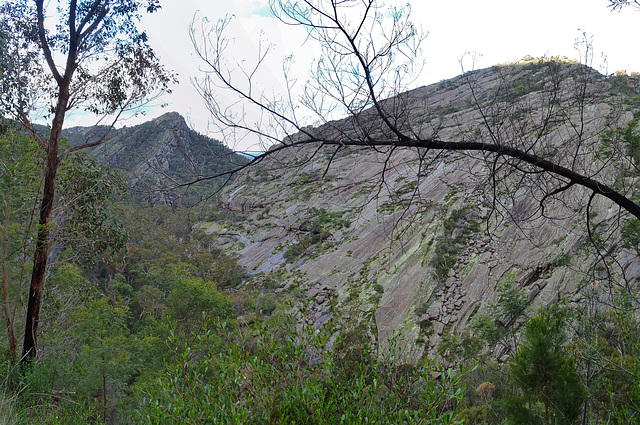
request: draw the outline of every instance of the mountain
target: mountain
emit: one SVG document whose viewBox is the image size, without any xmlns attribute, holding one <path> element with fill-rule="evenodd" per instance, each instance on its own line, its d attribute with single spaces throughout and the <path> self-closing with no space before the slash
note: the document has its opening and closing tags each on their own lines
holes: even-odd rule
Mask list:
<svg viewBox="0 0 640 425">
<path fill-rule="evenodd" d="M 200 134 L 189 128 L 184 118 L 176 112 L 171 112 L 139 125 L 112 130 L 106 143 L 90 150 L 104 164 L 114 169 L 121 170 L 128 181 L 134 196 L 155 203 L 175 204 L 181 201 L 194 202 L 212 195 L 221 185 L 224 179 L 214 179 L 175 188 L 201 178 L 227 171 L 247 162 L 245 157 L 237 154 L 218 141 Z M 109 130 L 105 125 L 95 127 L 75 127 L 63 130 L 63 134 L 73 146 L 91 141 L 103 136 Z"/>
<path fill-rule="evenodd" d="M 495 306 L 508 302 L 510 295 L 523 297 L 530 312 L 562 301 L 578 312 L 596 299 L 601 309 L 609 301 L 606 267 L 626 282 L 636 282 L 640 277 L 636 250 L 622 242 L 616 224 L 618 209 L 602 196 L 589 200 L 588 193 L 579 189 L 548 203 L 540 215 L 541 182 L 533 172 L 527 181 L 514 172 L 492 173 L 491 163 L 484 154 L 408 149 L 344 149 L 334 156 L 334 150 L 306 145 L 267 156 L 260 164 L 243 171 L 221 194 L 221 206 L 234 217 L 233 222 L 218 220 L 200 225 L 228 252 L 237 254 L 251 276 L 250 284 L 278 298 L 292 297 L 296 307 L 315 328 L 354 337 L 369 337 L 381 344 L 400 341 L 404 360 L 413 362 L 427 354 L 441 352 L 473 331 L 478 318 L 490 313 Z M 501 119 L 492 129 L 525 122 L 510 133 L 525 141 L 544 136 L 546 149 L 567 149 L 566 134 L 577 134 L 575 123 L 582 122 L 580 142 L 590 155 L 599 155 L 608 129 L 624 128 L 638 109 L 638 92 L 624 81 L 595 76 L 593 85 L 584 85 L 585 92 L 594 93 L 593 103 L 576 104 L 570 80 L 579 84 L 586 69 L 574 64 L 560 64 L 557 96 L 548 102 L 551 82 L 541 75 L 551 63 L 506 65 L 478 71 L 402 94 L 412 125 L 445 140 L 458 140 L 487 133 L 487 120 Z M 542 131 L 525 123 L 549 111 L 545 105 L 564 105 Z M 607 243 L 606 262 L 587 231 L 587 207 L 592 228 Z M 315 134 L 348 129 L 347 119 L 314 130 Z M 498 344 L 493 349 L 496 358 L 506 359 L 510 347 Z M 604 177 L 609 185 L 625 177 L 612 174 Z M 501 318 L 503 327 L 515 325 L 506 317 Z M 481 112 L 500 110 L 501 116 L 482 114 Z M 594 165 L 595 161 L 585 160 L 585 168 Z"/>
</svg>

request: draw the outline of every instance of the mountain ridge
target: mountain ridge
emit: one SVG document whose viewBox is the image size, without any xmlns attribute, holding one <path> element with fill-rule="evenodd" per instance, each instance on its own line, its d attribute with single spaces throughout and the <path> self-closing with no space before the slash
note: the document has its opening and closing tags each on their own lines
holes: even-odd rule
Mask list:
<svg viewBox="0 0 640 425">
<path fill-rule="evenodd" d="M 509 287 L 525 296 L 530 310 L 545 307 L 563 300 L 576 310 L 587 300 L 582 288 L 597 275 L 598 254 L 592 252 L 584 221 L 587 196 L 582 190 L 547 209 L 546 215 L 571 218 L 564 221 L 531 216 L 536 210 L 538 191 L 522 186 L 512 192 L 498 217 L 487 184 L 490 178 L 483 158 L 464 152 L 432 152 L 423 157 L 406 148 L 388 156 L 388 151 L 373 152 L 364 147 L 336 153 L 321 147 L 311 162 L 313 147 L 295 147 L 267 156 L 261 163 L 242 171 L 221 193 L 220 208 L 234 216 L 232 220 L 216 219 L 200 224 L 228 254 L 236 255 L 252 277 L 248 283 L 278 297 L 293 296 L 297 307 L 315 329 L 326 328 L 333 332 L 364 332 L 380 345 L 401 336 L 406 360 L 413 363 L 426 354 L 438 352 L 443 343 L 470 331 L 477 317 L 487 314 Z M 400 94 L 384 103 L 406 108 L 406 125 L 420 137 L 448 140 L 464 139 L 484 132 L 480 107 L 496 107 L 505 126 L 535 117 L 549 90 L 542 78 L 548 63 L 536 61 L 479 70 Z M 134 186 L 143 183 L 158 187 L 160 177 L 174 172 L 172 179 L 206 175 L 198 166 L 211 166 L 205 161 L 189 165 L 188 157 L 208 158 L 200 153 L 208 140 L 196 138 L 178 113 L 170 113 L 141 125 L 122 130 L 134 143 L 120 142 L 103 146 L 97 155 L 132 173 Z M 637 93 L 622 78 L 598 79 L 586 88 L 595 95 L 580 111 L 570 105 L 572 93 L 565 87 L 559 93 L 559 102 L 567 102 L 566 120 L 583 117 L 589 145 L 598 146 L 601 126 L 622 127 L 633 119 L 640 106 Z M 617 265 L 631 282 L 640 278 L 640 269 L 633 250 L 621 246 L 619 233 L 615 232 Z M 304 130 L 316 135 L 349 134 L 353 116 Z M 594 76 L 596 72 L 576 64 L 559 64 L 558 79 L 562 85 L 575 76 Z M 562 135 L 570 131 L 570 124 L 557 122 L 548 131 L 546 149 L 562 149 Z M 598 197 L 590 207 L 603 226 L 615 217 L 615 208 Z M 370 120 L 371 135 L 384 135 L 385 127 L 378 121 Z M 493 347 L 496 358 L 505 359 L 509 347 Z M 504 185 L 496 188 L 508 191 L 511 177 L 506 173 Z M 431 163 L 426 170 L 415 168 L 419 160 Z M 611 184 L 619 177 L 611 174 L 604 183 Z M 370 113 L 365 111 L 358 119 L 365 119 Z M 179 164 L 188 164 L 188 174 Z M 159 200 L 171 204 L 173 199 Z"/>
</svg>

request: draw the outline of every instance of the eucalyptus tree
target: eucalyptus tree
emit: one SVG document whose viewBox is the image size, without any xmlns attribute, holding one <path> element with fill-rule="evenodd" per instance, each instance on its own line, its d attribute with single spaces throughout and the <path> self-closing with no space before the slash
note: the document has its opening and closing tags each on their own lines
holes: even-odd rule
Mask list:
<svg viewBox="0 0 640 425">
<path fill-rule="evenodd" d="M 160 7 L 159 0 L 75 0 L 50 2 L 42 0 L 10 0 L 3 3 L 0 9 L 2 60 L 0 67 L 3 88 L 0 100 L 3 114 L 20 122 L 44 152 L 44 180 L 39 211 L 39 226 L 27 307 L 23 354 L 26 361 L 36 356 L 38 326 L 48 261 L 52 245 L 52 234 L 56 226 L 52 213 L 56 199 L 56 182 L 60 163 L 73 152 L 101 144 L 109 137 L 108 132 L 100 137 L 88 138 L 84 143 L 62 149 L 60 143 L 66 116 L 71 112 L 96 115 L 96 122 L 107 123 L 112 129 L 120 115 L 147 102 L 166 91 L 175 77 L 163 68 L 148 42 L 146 34 L 136 28 L 142 13 L 157 11 Z M 33 123 L 44 118 L 49 124 L 48 134 L 39 133 Z"/>
<path fill-rule="evenodd" d="M 6 326 L 9 356 L 14 358 L 17 352 L 18 340 L 14 330 L 16 314 L 19 307 L 20 291 L 28 274 L 26 267 L 32 254 L 31 242 L 35 234 L 35 212 L 41 180 L 42 156 L 33 142 L 27 135 L 14 131 L 7 131 L 0 135 L 0 201 L 2 205 L 0 213 L 2 241 L 1 242 L 2 294 L 3 310 Z"/>
</svg>

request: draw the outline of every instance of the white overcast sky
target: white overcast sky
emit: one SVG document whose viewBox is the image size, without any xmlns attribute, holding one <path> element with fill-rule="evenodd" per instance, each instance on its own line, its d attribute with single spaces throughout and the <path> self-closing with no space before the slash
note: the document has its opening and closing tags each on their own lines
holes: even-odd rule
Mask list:
<svg viewBox="0 0 640 425">
<path fill-rule="evenodd" d="M 578 59 L 578 54 L 574 47 L 575 40 L 584 32 L 593 37 L 595 55 L 593 66 L 601 71 L 601 54 L 607 56 L 609 74 L 621 68 L 630 71 L 640 71 L 640 12 L 629 8 L 619 12 L 609 11 L 607 0 L 548 0 L 526 1 L 502 0 L 460 0 L 456 1 L 410 0 L 413 20 L 430 33 L 422 46 L 426 65 L 418 85 L 425 85 L 456 76 L 461 73 L 460 60 L 468 51 L 481 55 L 476 68 L 517 60 L 525 56 L 550 56 L 561 55 Z M 303 36 L 294 29 L 284 26 L 268 14 L 268 0 L 163 0 L 161 11 L 144 17 L 142 24 L 150 38 L 150 42 L 167 67 L 178 73 L 180 84 L 172 89 L 174 93 L 162 99 L 169 105 L 165 108 L 151 108 L 146 117 L 128 120 L 123 124 L 130 125 L 170 111 L 177 111 L 187 118 L 196 131 L 206 133 L 209 116 L 203 102 L 192 87 L 191 79 L 202 75 L 189 38 L 188 29 L 196 14 L 215 22 L 227 15 L 234 15 L 233 34 L 236 40 L 234 47 L 241 54 L 250 54 L 256 50 L 261 31 L 268 40 L 277 46 L 273 62 L 268 64 L 274 75 L 280 72 L 282 54 L 293 53 L 302 72 L 312 58 L 313 50 L 311 46 L 302 44 Z M 385 4 L 404 5 L 407 1 L 387 0 Z M 239 150 L 252 148 L 248 146 L 234 146 Z M 73 119 L 66 125 L 76 125 Z"/>
</svg>

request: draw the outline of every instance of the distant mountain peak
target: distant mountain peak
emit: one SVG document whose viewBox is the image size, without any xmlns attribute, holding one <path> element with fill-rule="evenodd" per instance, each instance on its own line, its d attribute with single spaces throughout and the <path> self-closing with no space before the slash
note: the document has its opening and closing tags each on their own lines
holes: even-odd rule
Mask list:
<svg viewBox="0 0 640 425">
<path fill-rule="evenodd" d="M 123 171 L 134 191 L 134 196 L 141 197 L 154 203 L 165 203 L 174 204 L 186 196 L 192 199 L 210 196 L 219 185 L 215 180 L 183 186 L 180 193 L 171 189 L 234 168 L 248 160 L 244 157 L 236 154 L 221 142 L 198 133 L 190 128 L 182 115 L 177 112 L 168 112 L 160 116 L 138 125 L 112 130 L 113 138 L 90 151 L 103 163 L 111 168 Z M 78 145 L 99 137 L 109 128 L 101 125 L 100 127 L 73 127 L 63 131 L 63 136 L 67 137 L 72 145 Z"/>
<path fill-rule="evenodd" d="M 184 117 L 179 113 L 175 111 L 171 111 L 157 117 L 146 122 L 151 123 L 174 122 L 178 122 L 187 126 L 187 123 Z"/>
</svg>

